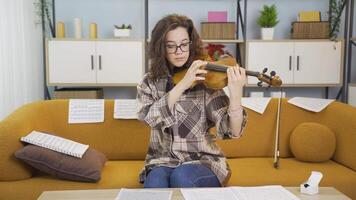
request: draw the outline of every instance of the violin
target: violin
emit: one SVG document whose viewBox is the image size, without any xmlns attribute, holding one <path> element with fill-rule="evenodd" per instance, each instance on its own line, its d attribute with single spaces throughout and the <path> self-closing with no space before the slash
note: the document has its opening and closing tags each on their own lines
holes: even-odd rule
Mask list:
<svg viewBox="0 0 356 200">
<path fill-rule="evenodd" d="M 209 62 L 205 65 L 200 68 L 209 71 L 205 76 L 205 80 L 201 81 L 195 81 L 191 87 L 194 87 L 197 83 L 202 83 L 209 88 L 214 89 L 221 89 L 227 86 L 227 74 L 226 72 L 229 67 L 233 67 L 237 65 L 236 59 L 230 56 L 227 56 L 215 62 Z M 257 83 L 258 87 L 262 87 L 262 82 L 266 83 L 269 87 L 271 86 L 278 87 L 282 85 L 282 81 L 279 76 L 277 76 L 275 71 L 270 71 L 270 75 L 266 75 L 267 69 L 266 67 L 262 72 L 263 73 L 247 70 L 246 71 L 246 76 L 252 76 L 257 78 L 260 82 Z M 183 79 L 188 69 L 185 69 L 181 71 L 174 74 L 173 79 L 173 83 L 176 84 Z"/>
</svg>

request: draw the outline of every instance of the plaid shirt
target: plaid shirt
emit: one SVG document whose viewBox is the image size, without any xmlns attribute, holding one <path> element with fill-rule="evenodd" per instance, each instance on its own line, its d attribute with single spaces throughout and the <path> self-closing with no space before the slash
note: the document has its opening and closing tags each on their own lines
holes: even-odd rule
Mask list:
<svg viewBox="0 0 356 200">
<path fill-rule="evenodd" d="M 145 166 L 140 175 L 140 182 L 143 183 L 149 171 L 158 166 L 164 166 L 173 168 L 183 164 L 201 164 L 209 168 L 217 177 L 222 185 L 225 185 L 230 177 L 231 172 L 224 155 L 215 142 L 216 136 L 225 140 L 233 137 L 229 124 L 229 117 L 227 113 L 229 103 L 229 99 L 226 95 L 223 90 L 215 90 L 209 89 L 201 85 L 185 91 L 174 105 L 172 109 L 169 109 L 168 102 L 168 94 L 166 91 L 167 79 L 160 79 L 155 82 L 148 78 L 147 73 L 137 88 L 137 97 L 139 104 L 138 119 L 147 123 L 151 128 L 151 133 L 149 146 L 145 162 Z M 243 110 L 243 121 L 241 126 L 240 137 L 246 124 L 247 118 L 246 110 Z M 210 134 L 208 130 L 216 125 L 217 136 Z"/>
</svg>

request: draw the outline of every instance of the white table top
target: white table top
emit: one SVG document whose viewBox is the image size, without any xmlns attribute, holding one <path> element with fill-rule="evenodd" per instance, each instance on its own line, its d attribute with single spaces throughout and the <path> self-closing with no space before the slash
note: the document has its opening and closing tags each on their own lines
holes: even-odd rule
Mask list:
<svg viewBox="0 0 356 200">
<path fill-rule="evenodd" d="M 52 191 L 46 191 L 42 193 L 38 200 L 97 200 L 114 200 L 118 194 L 120 190 L 118 189 L 101 189 L 99 190 L 74 190 Z M 285 188 L 302 200 L 352 200 L 334 188 L 332 187 L 319 187 L 319 194 L 315 195 L 309 195 L 301 194 L 298 187 L 287 187 Z M 180 192 L 180 189 L 174 188 L 176 189 L 157 189 L 160 190 L 173 190 L 172 200 L 184 200 Z"/>
</svg>

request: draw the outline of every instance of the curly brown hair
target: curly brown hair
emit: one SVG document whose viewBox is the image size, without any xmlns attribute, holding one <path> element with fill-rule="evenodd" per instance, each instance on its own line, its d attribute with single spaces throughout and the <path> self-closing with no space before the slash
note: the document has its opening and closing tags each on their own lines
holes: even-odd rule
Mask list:
<svg viewBox="0 0 356 200">
<path fill-rule="evenodd" d="M 151 40 L 149 44 L 148 53 L 149 58 L 151 62 L 151 65 L 149 70 L 150 74 L 150 78 L 154 80 L 165 77 L 169 74 L 172 74 L 174 67 L 170 64 L 166 58 L 166 51 L 165 42 L 166 36 L 168 32 L 177 28 L 177 27 L 181 27 L 186 28 L 189 36 L 189 38 L 192 43 L 190 47 L 188 60 L 181 69 L 188 68 L 192 63 L 195 59 L 203 57 L 203 44 L 200 37 L 193 24 L 192 20 L 185 16 L 176 14 L 172 14 L 166 16 L 158 21 L 151 34 Z"/>
</svg>

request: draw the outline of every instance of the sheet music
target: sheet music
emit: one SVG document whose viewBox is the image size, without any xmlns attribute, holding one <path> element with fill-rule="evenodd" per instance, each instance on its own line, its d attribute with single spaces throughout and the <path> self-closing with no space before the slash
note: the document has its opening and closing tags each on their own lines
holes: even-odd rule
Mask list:
<svg viewBox="0 0 356 200">
<path fill-rule="evenodd" d="M 128 189 L 122 188 L 124 189 L 121 189 L 118 195 L 115 200 L 170 200 L 172 196 L 172 191 L 161 191 L 157 190 L 157 191 L 141 189 Z"/>
<path fill-rule="evenodd" d="M 114 111 L 114 118 L 117 119 L 137 119 L 138 104 L 136 99 L 117 99 L 115 100 Z"/>
<path fill-rule="evenodd" d="M 275 186 L 270 185 L 272 186 L 267 186 L 247 187 L 231 187 L 233 192 L 236 196 L 238 200 L 298 200 L 300 199 L 283 187 L 279 185 L 273 185 Z"/>
<path fill-rule="evenodd" d="M 235 195 L 231 189 L 232 188 L 227 187 L 223 188 L 207 188 L 187 189 L 181 189 L 181 192 L 185 200 L 218 200 L 216 199 L 223 200 L 239 200 Z"/>
<path fill-rule="evenodd" d="M 62 153 L 80 158 L 82 158 L 83 154 L 85 153 L 89 146 L 90 145 L 85 145 L 74 141 L 57 136 L 52 135 L 36 131 L 32 131 L 31 133 L 24 137 L 21 137 L 21 141 L 29 143 L 55 151 Z"/>
<path fill-rule="evenodd" d="M 261 114 L 263 114 L 265 110 L 271 99 L 270 97 L 245 97 L 241 99 L 241 103 L 242 105 L 243 106 Z"/>
<path fill-rule="evenodd" d="M 313 98 L 299 97 L 295 97 L 293 98 L 288 100 L 288 104 L 289 103 L 304 109 L 315 112 L 319 112 L 321 111 L 334 101 L 334 99 L 329 99 Z"/>
<path fill-rule="evenodd" d="M 77 123 L 93 123 L 104 122 L 104 99 L 70 99 L 69 103 L 68 122 L 68 123 L 72 124 Z"/>
<path fill-rule="evenodd" d="M 236 187 L 214 188 L 208 188 L 186 189 L 181 189 L 181 192 L 185 200 L 217 200 L 215 199 L 224 200 L 299 200 L 299 198 L 297 197 L 282 186 L 278 185 L 272 185 L 270 186 L 244 187 Z"/>
</svg>

